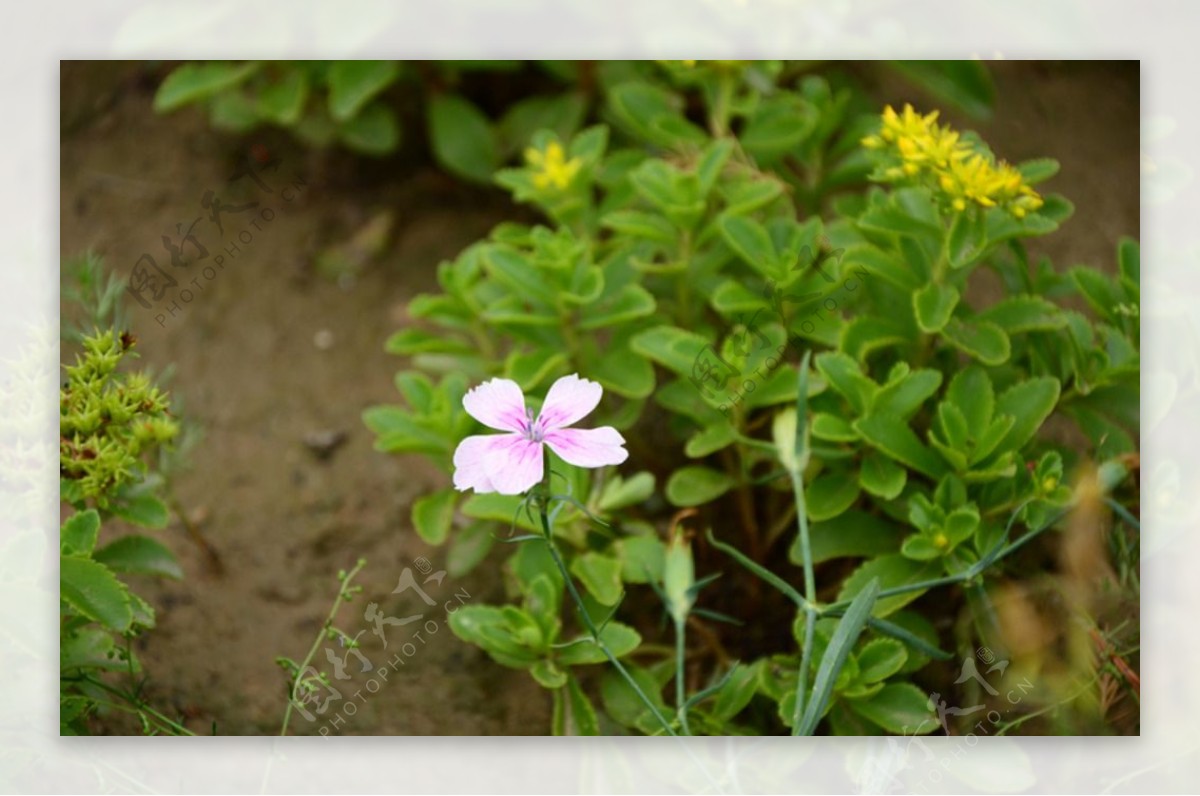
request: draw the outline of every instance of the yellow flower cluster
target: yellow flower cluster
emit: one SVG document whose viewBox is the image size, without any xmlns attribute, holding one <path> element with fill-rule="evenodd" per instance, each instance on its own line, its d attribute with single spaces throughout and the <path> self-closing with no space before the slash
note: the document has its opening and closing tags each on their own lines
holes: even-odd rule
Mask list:
<svg viewBox="0 0 1200 796">
<path fill-rule="evenodd" d="M 907 103 L 899 115 L 890 105 L 884 109 L 880 133 L 863 138 L 862 143 L 867 148 L 892 151 L 898 158 L 899 163 L 884 170 L 884 178 L 894 180 L 927 176 L 947 198 L 955 211 L 964 211 L 970 202 L 985 208 L 999 206 L 1005 208 L 1019 219 L 1042 206 L 1043 199 L 1025 180 L 1017 169 L 1002 161 L 996 164 L 977 151 L 949 126 L 937 124 L 938 111 L 921 116 Z"/>
<path fill-rule="evenodd" d="M 527 164 L 534 170 L 533 181 L 536 188 L 543 189 L 553 186 L 560 191 L 566 189 L 582 166 L 582 161 L 578 158 L 566 159 L 564 149 L 558 141 L 551 141 L 543 151 L 530 147 L 524 153 Z"/>
</svg>

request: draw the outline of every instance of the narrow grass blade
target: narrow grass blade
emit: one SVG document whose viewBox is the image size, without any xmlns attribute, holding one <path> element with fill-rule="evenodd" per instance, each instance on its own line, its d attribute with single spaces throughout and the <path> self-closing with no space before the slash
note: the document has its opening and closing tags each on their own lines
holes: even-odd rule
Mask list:
<svg viewBox="0 0 1200 796">
<path fill-rule="evenodd" d="M 838 675 L 867 622 L 880 590 L 878 579 L 874 577 L 851 603 L 833 635 L 822 659 L 814 680 L 812 695 L 807 701 L 801 721 L 793 728 L 793 735 L 811 735 L 815 730 L 831 695 Z"/>
</svg>

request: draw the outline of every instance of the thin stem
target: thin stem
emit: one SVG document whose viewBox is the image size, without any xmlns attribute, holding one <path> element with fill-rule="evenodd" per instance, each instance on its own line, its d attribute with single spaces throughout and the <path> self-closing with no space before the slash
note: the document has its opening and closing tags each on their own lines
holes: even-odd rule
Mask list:
<svg viewBox="0 0 1200 796">
<path fill-rule="evenodd" d="M 798 466 L 791 469 L 791 475 L 796 508 L 796 513 L 804 574 L 805 592 L 805 632 L 797 678 L 797 688 L 793 714 L 792 735 L 799 734 L 807 689 L 807 676 L 813 648 L 815 623 L 817 618 L 815 606 L 816 590 L 814 569 L 803 484 L 801 471 Z M 800 418 L 797 422 L 806 422 L 805 418 Z"/>
<path fill-rule="evenodd" d="M 162 723 L 167 729 L 178 735 L 194 736 L 195 734 L 183 726 L 160 713 L 141 699 L 129 693 L 124 692 L 88 675 L 84 675 L 81 679 L 125 701 L 127 705 L 105 701 L 102 703 L 123 711 L 140 715 L 147 715 Z"/>
<path fill-rule="evenodd" d="M 544 498 L 539 501 L 539 511 L 546 543 L 587 630 L 592 636 L 594 642 L 621 676 L 653 714 L 668 735 L 677 736 L 670 724 L 625 668 L 614 655 L 602 639 L 600 634 L 588 612 L 568 570 L 553 540 L 547 510 L 547 502 Z"/>
<path fill-rule="evenodd" d="M 349 599 L 349 589 L 351 581 L 366 564 L 365 559 L 359 559 L 356 564 L 341 580 L 338 593 L 334 601 L 331 609 L 313 643 L 304 659 L 298 666 L 296 676 L 289 694 L 289 698 L 281 728 L 280 736 L 286 736 L 290 720 L 302 681 L 301 675 L 309 666 L 321 644 L 327 637 L 328 630 L 333 624 L 341 604 Z"/>
<path fill-rule="evenodd" d="M 685 680 L 685 662 L 686 658 L 685 643 L 685 622 L 675 621 L 675 628 L 676 642 L 675 649 L 676 669 L 675 682 L 677 714 L 684 735 L 692 735 L 688 724 L 687 709 L 685 698 L 686 685 Z"/>
</svg>

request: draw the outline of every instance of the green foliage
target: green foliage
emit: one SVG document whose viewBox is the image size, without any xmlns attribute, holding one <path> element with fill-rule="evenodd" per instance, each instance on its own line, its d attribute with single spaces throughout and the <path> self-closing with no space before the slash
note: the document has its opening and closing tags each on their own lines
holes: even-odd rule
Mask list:
<svg viewBox="0 0 1200 796">
<path fill-rule="evenodd" d="M 603 384 L 606 396 L 589 421 L 623 430 L 632 456 L 620 473 L 572 468 L 552 457 L 550 482 L 524 498 L 439 491 L 414 503 L 414 525 L 426 542 L 478 550 L 482 540 L 514 534 L 509 603 L 460 609 L 450 626 L 502 665 L 523 669 L 554 694 L 554 731 L 586 733 L 616 725 L 642 733 L 929 733 L 938 724 L 912 676 L 933 659 L 950 657 L 932 621 L 964 614 L 973 628 L 987 617 L 957 589 L 1023 576 L 1010 558 L 1078 499 L 1069 477 L 1085 461 L 1107 462 L 1138 449 L 1138 244 L 1122 241 L 1117 275 L 1081 267 L 1066 273 L 1030 260 L 1024 242 L 1055 231 L 1073 212 L 1066 199 L 1032 189 L 1057 169 L 1048 159 L 1007 167 L 972 133 L 952 138 L 973 170 L 944 181 L 921 169 L 856 93 L 809 74 L 797 79 L 779 62 L 672 62 L 600 65 L 594 77 L 603 89 L 602 124 L 571 130 L 580 113 L 525 108 L 521 116 L 546 122 L 519 145 L 453 98 L 442 98 L 435 128 L 458 131 L 437 146 L 447 167 L 474 177 L 499 166 L 494 181 L 543 217 L 540 223 L 506 222 L 437 270 L 439 289 L 410 303 L 411 325 L 388 340 L 388 351 L 410 359 L 395 381 L 404 403 L 365 412 L 379 451 L 421 453 L 450 473 L 458 442 L 480 430 L 461 405 L 467 387 L 492 377 L 509 377 L 536 398 L 558 377 L 574 372 Z M 935 92 L 982 114 L 992 91 L 979 66 L 909 64 L 902 69 Z M 792 625 L 773 651 L 735 665 L 695 643 L 694 625 L 740 650 L 727 621 Z M 748 578 L 760 578 L 795 605 L 795 618 L 751 614 L 745 600 Z M 1050 419 L 1075 425 L 1089 443 L 1069 449 L 1043 431 Z M 598 685 L 573 666 L 611 662 Z M 682 525 L 712 530 L 694 554 Z M 979 299 L 984 269 L 1002 295 Z M 660 600 L 674 637 L 655 629 Z M 577 635 L 564 588 L 582 611 Z M 523 164 L 502 166 L 520 148 Z"/>
<path fill-rule="evenodd" d="M 153 453 L 176 437 L 178 430 L 166 398 L 144 373 L 121 372 L 121 361 L 132 353 L 133 337 L 110 330 L 81 338 L 82 350 L 73 366 L 66 367 L 66 383 L 60 393 L 61 498 L 72 510 L 60 530 L 60 727 L 63 734 L 87 734 L 89 717 L 102 710 L 116 709 L 136 714 L 145 733 L 190 734 L 184 727 L 150 707 L 139 695 L 141 667 L 132 649 L 132 640 L 155 625 L 155 610 L 133 590 L 126 577 L 130 575 L 182 578 L 182 569 L 171 551 L 157 540 L 141 535 L 126 535 L 102 542 L 102 528 L 113 516 L 150 529 L 165 526 L 168 512 L 156 493 L 163 481 L 148 465 Z M 117 673 L 129 681 L 127 689 L 112 682 Z"/>
</svg>

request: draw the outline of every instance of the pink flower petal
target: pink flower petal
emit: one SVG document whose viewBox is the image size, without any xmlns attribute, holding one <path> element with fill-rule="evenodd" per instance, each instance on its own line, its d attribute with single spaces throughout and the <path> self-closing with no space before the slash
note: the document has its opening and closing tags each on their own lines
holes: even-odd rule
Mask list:
<svg viewBox="0 0 1200 796">
<path fill-rule="evenodd" d="M 468 392 L 463 398 L 463 406 L 470 415 L 483 424 L 500 431 L 522 432 L 528 427 L 528 422 L 523 393 L 517 383 L 509 379 L 496 378 L 481 384 Z"/>
<path fill-rule="evenodd" d="M 492 441 L 484 455 L 483 467 L 494 491 L 508 495 L 520 494 L 528 491 L 543 478 L 543 451 L 542 444 L 517 435 L 506 434 L 489 437 Z"/>
<path fill-rule="evenodd" d="M 455 488 L 461 491 L 472 489 L 477 493 L 488 493 L 496 491 L 485 470 L 484 463 L 487 454 L 499 440 L 518 437 L 514 434 L 505 435 L 483 435 L 469 436 L 460 442 L 454 453 L 453 461 L 455 468 L 453 479 Z"/>
<path fill-rule="evenodd" d="M 579 378 L 576 373 L 559 379 L 549 389 L 538 418 L 542 427 L 547 430 L 566 427 L 581 419 L 595 409 L 601 398 L 603 390 L 598 383 Z"/>
<path fill-rule="evenodd" d="M 548 432 L 544 438 L 547 445 L 566 462 L 573 465 L 590 468 L 619 464 L 627 460 L 628 452 L 624 447 L 624 437 L 614 428 L 606 426 L 593 429 L 559 429 Z"/>
</svg>

